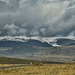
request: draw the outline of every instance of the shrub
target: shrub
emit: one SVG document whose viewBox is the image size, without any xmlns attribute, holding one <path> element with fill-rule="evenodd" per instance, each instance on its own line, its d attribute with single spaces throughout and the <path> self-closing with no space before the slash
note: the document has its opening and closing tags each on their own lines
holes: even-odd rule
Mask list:
<svg viewBox="0 0 75 75">
<path fill-rule="evenodd" d="M 43 66 L 43 63 L 34 63 L 31 65 L 36 66 Z"/>
</svg>

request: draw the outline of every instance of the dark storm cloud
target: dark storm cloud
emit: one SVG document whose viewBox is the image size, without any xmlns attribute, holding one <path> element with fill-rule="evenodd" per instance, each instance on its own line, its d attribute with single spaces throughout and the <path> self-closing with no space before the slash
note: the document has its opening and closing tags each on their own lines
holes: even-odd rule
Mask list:
<svg viewBox="0 0 75 75">
<path fill-rule="evenodd" d="M 75 10 L 75 0 L 62 0 L 64 1 L 60 0 L 1 0 L 0 3 L 0 36 L 30 36 L 28 37 L 32 36 L 35 36 L 48 37 L 62 35 L 62 36 L 66 36 L 70 34 L 72 33 L 70 32 L 74 32 L 75 28 L 75 12 L 74 14 Z"/>
</svg>

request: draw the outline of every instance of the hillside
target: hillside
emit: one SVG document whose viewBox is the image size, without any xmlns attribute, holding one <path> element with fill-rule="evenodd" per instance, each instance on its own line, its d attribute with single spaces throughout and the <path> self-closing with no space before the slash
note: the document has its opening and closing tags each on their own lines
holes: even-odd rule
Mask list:
<svg viewBox="0 0 75 75">
<path fill-rule="evenodd" d="M 62 46 L 71 45 L 75 45 L 75 40 L 71 39 L 64 38 L 64 40 L 62 37 L 61 39 L 57 39 L 57 43 L 56 41 L 57 44 Z"/>
<path fill-rule="evenodd" d="M 46 61 L 41 61 L 31 60 L 25 59 L 13 58 L 4 57 L 0 57 L 0 64 L 30 64 L 31 61 L 33 64 L 37 63 L 41 64 L 39 63 L 46 64 L 65 64 L 65 62 L 58 62 Z M 67 64 L 67 63 L 66 62 L 66 64 Z M 71 62 L 71 64 L 72 64 L 72 63 Z"/>
<path fill-rule="evenodd" d="M 75 56 L 75 45 L 71 45 L 73 46 L 69 46 L 57 47 L 37 47 L 33 46 L 35 47 L 30 46 L 18 47 L 13 48 L 5 51 L 5 53 L 8 53 L 10 55 L 16 55 L 29 54 L 40 55 L 44 56 L 42 55 L 54 55 L 52 54 L 57 55 L 62 55 L 71 56 Z"/>
<path fill-rule="evenodd" d="M 0 57 L 0 64 L 30 64 L 30 62 L 40 62 L 40 61 L 28 60 L 23 59 L 11 58 L 4 57 Z"/>
<path fill-rule="evenodd" d="M 32 46 L 34 47 L 30 46 L 17 47 L 11 48 L 7 48 L 6 50 L 4 49 L 5 50 L 0 50 L 0 55 L 12 57 L 19 58 L 21 58 L 33 60 L 42 60 L 49 61 L 53 61 L 57 62 L 58 61 L 62 62 L 63 60 L 63 62 L 66 61 L 64 62 L 68 61 L 66 62 L 71 61 L 75 61 L 75 45 L 71 45 L 73 46 L 69 46 L 57 47 L 38 47 Z"/>
</svg>

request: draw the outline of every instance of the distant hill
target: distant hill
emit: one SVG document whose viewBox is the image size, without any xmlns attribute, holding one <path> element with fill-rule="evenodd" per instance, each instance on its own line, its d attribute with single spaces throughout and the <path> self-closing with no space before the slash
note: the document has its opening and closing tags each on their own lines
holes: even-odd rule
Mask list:
<svg viewBox="0 0 75 75">
<path fill-rule="evenodd" d="M 39 60 L 52 61 L 56 61 L 54 62 L 61 61 L 59 62 L 66 61 L 75 61 L 75 45 L 71 45 L 73 46 L 69 46 L 57 47 L 33 47 L 31 46 L 17 47 L 6 50 L 0 50 L 0 53 L 6 56 L 19 58 L 23 58 L 33 60 L 34 59 L 35 60 Z"/>
<path fill-rule="evenodd" d="M 71 45 L 75 45 L 75 40 L 69 39 L 65 39 L 67 38 L 63 39 L 57 39 L 57 43 L 56 41 L 57 44 L 62 46 Z"/>
<path fill-rule="evenodd" d="M 25 42 L 17 41 L 5 40 L 1 40 L 0 43 L 0 47 L 13 47 L 26 46 L 31 46 L 44 47 L 52 47 L 52 45 L 51 45 L 46 42 L 42 42 L 38 40 L 30 40 L 32 39 L 28 40 Z"/>
<path fill-rule="evenodd" d="M 43 56 L 45 55 L 48 56 L 48 55 L 65 55 L 65 56 L 75 56 L 75 45 L 72 46 L 63 46 L 63 47 L 31 47 L 31 46 L 25 46 L 25 47 L 16 47 L 5 51 L 3 51 L 5 54 L 9 54 L 9 55 L 30 55 L 30 56 L 36 55 L 36 56 Z M 1 52 L 2 52 L 2 51 Z"/>
</svg>

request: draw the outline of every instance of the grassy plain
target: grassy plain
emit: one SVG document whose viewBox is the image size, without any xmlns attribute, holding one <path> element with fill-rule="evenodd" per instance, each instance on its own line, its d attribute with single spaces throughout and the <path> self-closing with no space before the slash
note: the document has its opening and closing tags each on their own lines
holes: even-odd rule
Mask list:
<svg viewBox="0 0 75 75">
<path fill-rule="evenodd" d="M 24 65 L 28 65 L 26 64 L 0 64 L 0 67 L 4 67 L 13 66 Z"/>
<path fill-rule="evenodd" d="M 31 65 L 33 66 L 28 66 L 16 68 L 6 69 L 0 70 L 0 75 L 75 75 L 75 64 L 44 64 L 39 66 Z"/>
</svg>

